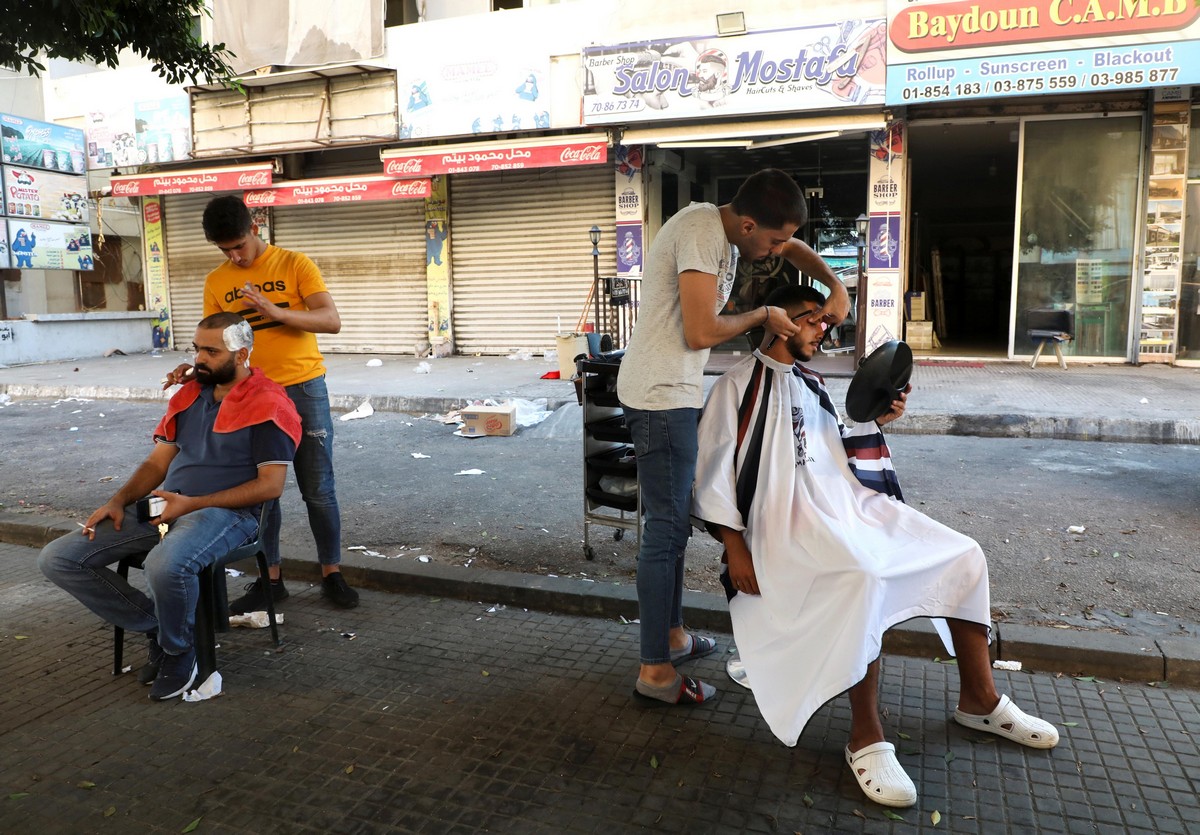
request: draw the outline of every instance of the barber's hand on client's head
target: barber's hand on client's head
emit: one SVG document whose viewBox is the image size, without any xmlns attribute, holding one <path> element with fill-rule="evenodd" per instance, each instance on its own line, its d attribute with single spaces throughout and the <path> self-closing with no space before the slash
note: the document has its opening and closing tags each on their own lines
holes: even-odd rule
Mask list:
<svg viewBox="0 0 1200 835">
<path fill-rule="evenodd" d="M 903 416 L 905 411 L 907 396 L 913 389 L 910 383 L 892 402 L 890 409 L 875 420 L 878 426 L 883 426 Z"/>
</svg>

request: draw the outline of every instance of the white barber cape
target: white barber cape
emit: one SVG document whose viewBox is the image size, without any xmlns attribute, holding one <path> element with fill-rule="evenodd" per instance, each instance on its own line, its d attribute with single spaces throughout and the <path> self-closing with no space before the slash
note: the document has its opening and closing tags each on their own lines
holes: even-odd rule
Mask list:
<svg viewBox="0 0 1200 835">
<path fill-rule="evenodd" d="M 985 556 L 974 541 L 902 503 L 882 434 L 873 422 L 845 430 L 819 376 L 799 366 L 788 366 L 757 352 L 720 378 L 707 399 L 699 429 L 699 455 L 692 513 L 702 520 L 745 532 L 762 596 L 736 593 L 729 603 L 735 638 L 757 705 L 775 736 L 793 747 L 813 713 L 829 700 L 858 683 L 880 651 L 885 630 L 913 617 L 955 618 L 990 625 L 989 592 Z M 948 651 L 953 651 L 945 624 L 937 621 Z"/>
</svg>

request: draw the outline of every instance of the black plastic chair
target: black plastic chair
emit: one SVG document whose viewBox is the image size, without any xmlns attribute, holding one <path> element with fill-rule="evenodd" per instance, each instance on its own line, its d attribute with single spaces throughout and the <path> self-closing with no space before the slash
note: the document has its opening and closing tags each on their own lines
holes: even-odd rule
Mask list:
<svg viewBox="0 0 1200 835">
<path fill-rule="evenodd" d="M 199 575 L 199 593 L 195 616 L 194 637 L 198 668 L 196 687 L 205 682 L 217 668 L 216 649 L 216 632 L 229 632 L 229 613 L 224 569 L 226 565 L 253 557 L 257 563 L 261 582 L 266 586 L 270 581 L 265 551 L 262 544 L 262 534 L 270 502 L 265 502 L 260 513 L 258 530 L 253 540 L 234 549 L 202 570 Z M 121 675 L 123 667 L 124 629 L 114 626 L 114 649 L 113 676 Z M 116 570 L 122 577 L 127 578 L 130 567 L 142 569 L 146 554 L 121 559 Z M 267 593 L 267 612 L 274 646 L 281 645 L 272 597 Z"/>
<path fill-rule="evenodd" d="M 1065 370 L 1067 366 L 1062 350 L 1062 344 L 1073 339 L 1074 321 L 1072 310 L 1052 309 L 1029 309 L 1027 313 L 1027 336 L 1036 343 L 1036 349 L 1031 362 L 1031 368 L 1035 368 L 1042 352 L 1048 343 L 1053 345 L 1060 367 Z"/>
</svg>

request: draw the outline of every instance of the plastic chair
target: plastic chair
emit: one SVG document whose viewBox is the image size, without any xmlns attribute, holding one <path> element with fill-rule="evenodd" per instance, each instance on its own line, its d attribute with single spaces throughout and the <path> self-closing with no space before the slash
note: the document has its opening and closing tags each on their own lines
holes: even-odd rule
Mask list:
<svg viewBox="0 0 1200 835">
<path fill-rule="evenodd" d="M 1031 362 L 1031 368 L 1035 368 L 1044 348 L 1048 343 L 1053 345 L 1060 367 L 1065 370 L 1067 366 L 1062 350 L 1062 344 L 1073 339 L 1073 315 L 1071 310 L 1049 309 L 1032 309 L 1027 312 L 1028 336 L 1037 346 Z"/>
<path fill-rule="evenodd" d="M 199 577 L 199 593 L 195 615 L 194 637 L 198 668 L 197 685 L 206 681 L 217 668 L 216 649 L 216 633 L 229 631 L 229 614 L 224 569 L 226 565 L 253 557 L 257 560 L 260 580 L 264 585 L 270 582 L 265 551 L 262 542 L 262 532 L 270 502 L 265 502 L 260 513 L 258 530 L 253 540 L 234 549 L 201 570 Z M 114 649 L 113 676 L 121 675 L 123 667 L 124 629 L 114 626 Z M 121 559 L 116 571 L 126 579 L 130 568 L 143 568 L 145 554 Z M 267 594 L 267 612 L 274 646 L 281 645 L 272 597 Z"/>
</svg>

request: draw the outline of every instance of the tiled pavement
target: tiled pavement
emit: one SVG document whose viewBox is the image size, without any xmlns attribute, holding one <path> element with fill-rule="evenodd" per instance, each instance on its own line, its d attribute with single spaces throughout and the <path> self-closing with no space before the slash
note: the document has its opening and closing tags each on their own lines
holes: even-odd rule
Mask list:
<svg viewBox="0 0 1200 835">
<path fill-rule="evenodd" d="M 636 654 L 636 626 L 444 599 L 364 590 L 360 608 L 345 613 L 327 608 L 312 587 L 285 602 L 285 647 L 276 653 L 265 632 L 237 630 L 221 637 L 225 696 L 203 704 L 151 703 L 131 675 L 111 679 L 111 633 L 37 572 L 34 549 L 0 546 L 0 833 L 183 832 L 196 820 L 196 833 L 537 833 L 710 832 L 1199 833 L 1200 692 L 1147 685 L 998 672 L 1002 689 L 1062 728 L 1063 740 L 1054 752 L 1037 752 L 969 732 L 949 722 L 957 676 L 951 666 L 926 659 L 886 657 L 881 701 L 887 730 L 922 797 L 895 819 L 863 797 L 841 755 L 849 727 L 849 704 L 840 698 L 818 713 L 795 750 L 779 745 L 760 720 L 751 697 L 723 676 L 724 652 L 694 665 L 722 691 L 714 705 L 687 710 L 643 710 L 629 701 Z M 141 646 L 131 642 L 131 662 L 141 663 Z"/>
</svg>

